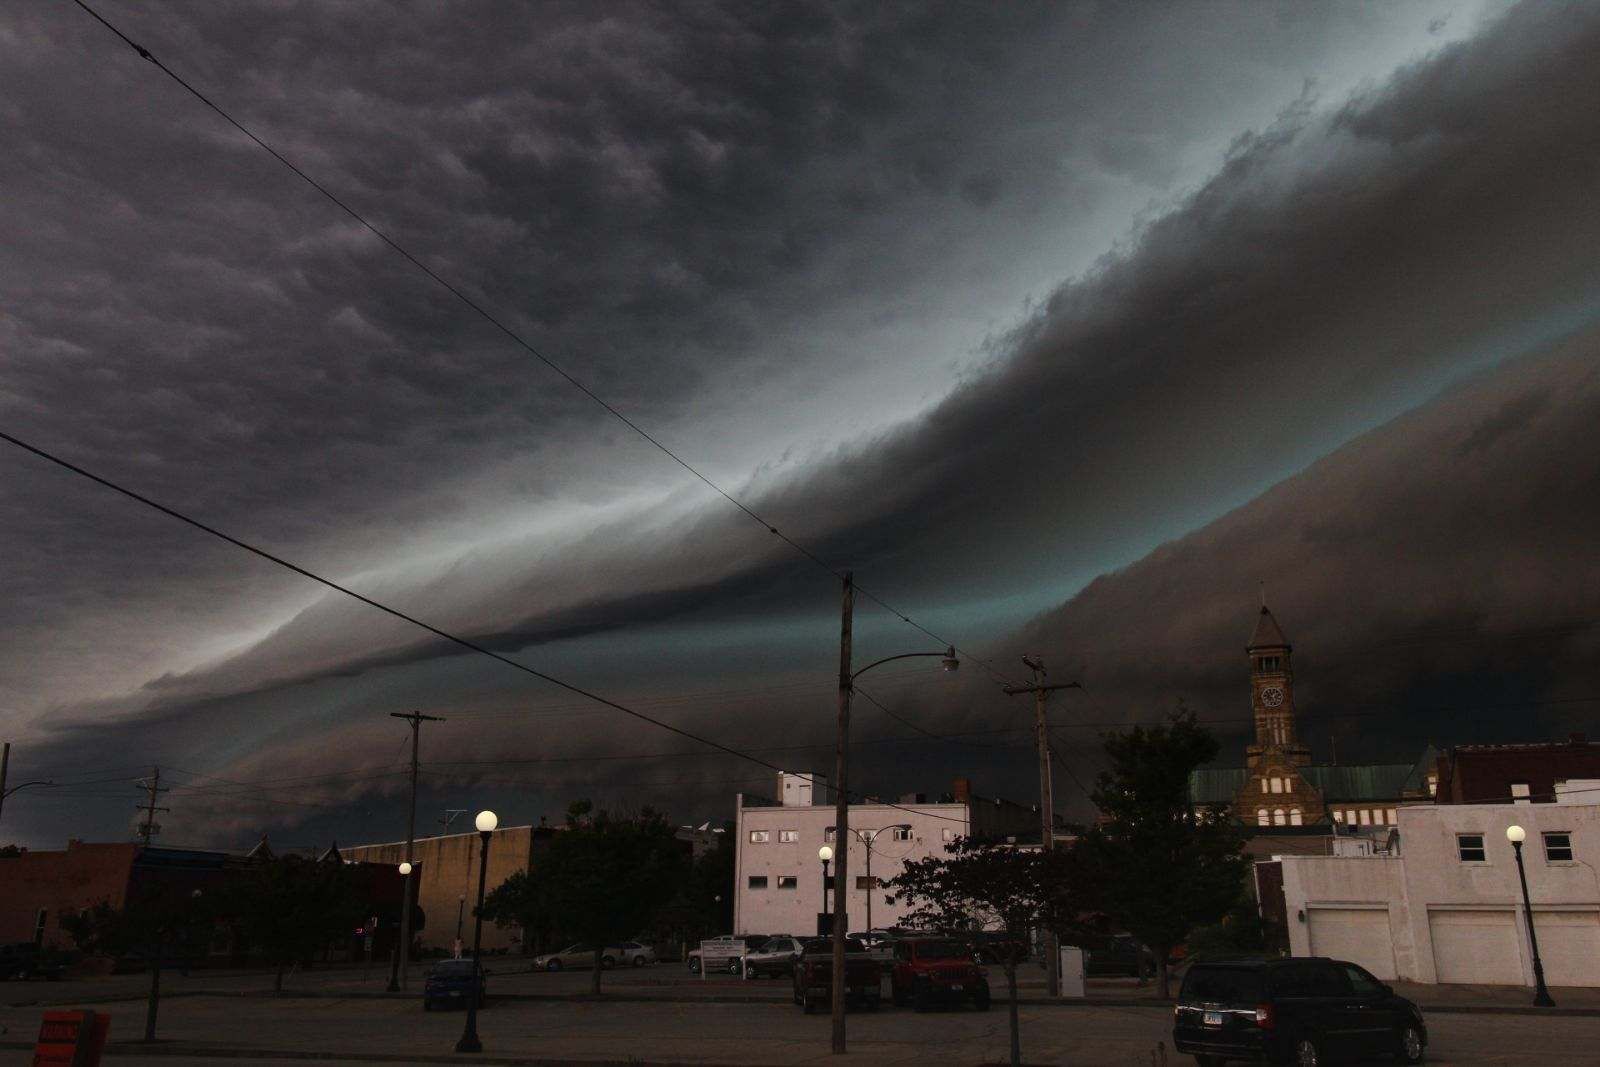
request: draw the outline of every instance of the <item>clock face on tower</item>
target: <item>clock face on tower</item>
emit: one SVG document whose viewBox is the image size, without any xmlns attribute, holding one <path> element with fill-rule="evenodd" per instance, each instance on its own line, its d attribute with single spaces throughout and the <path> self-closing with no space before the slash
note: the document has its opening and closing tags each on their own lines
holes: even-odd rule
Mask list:
<svg viewBox="0 0 1600 1067">
<path fill-rule="evenodd" d="M 1261 694 L 1261 699 L 1264 706 L 1271 708 L 1275 708 L 1281 705 L 1284 699 L 1284 690 L 1276 685 L 1262 689 Z"/>
</svg>

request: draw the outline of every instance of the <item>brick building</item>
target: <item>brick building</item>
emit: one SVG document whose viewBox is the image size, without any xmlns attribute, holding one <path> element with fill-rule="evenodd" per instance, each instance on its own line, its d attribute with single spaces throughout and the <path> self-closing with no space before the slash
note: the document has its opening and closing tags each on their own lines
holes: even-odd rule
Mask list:
<svg viewBox="0 0 1600 1067">
<path fill-rule="evenodd" d="M 1292 659 L 1293 648 L 1270 610 L 1263 604 L 1247 647 L 1255 738 L 1245 749 L 1244 767 L 1200 768 L 1190 776 L 1190 800 L 1197 805 L 1229 805 L 1234 818 L 1253 829 L 1249 850 L 1253 854 L 1310 853 L 1331 854 L 1340 829 L 1395 826 L 1401 802 L 1429 799 L 1435 753 L 1430 749 L 1409 762 L 1352 765 L 1314 764 L 1310 747 L 1298 738 Z"/>
<path fill-rule="evenodd" d="M 1565 742 L 1466 745 L 1452 747 L 1437 758 L 1437 802 L 1441 804 L 1524 803 L 1555 803 L 1565 794 L 1586 795 L 1579 803 L 1600 803 L 1600 780 L 1600 743 L 1588 741 L 1583 734 L 1574 734 Z"/>
</svg>

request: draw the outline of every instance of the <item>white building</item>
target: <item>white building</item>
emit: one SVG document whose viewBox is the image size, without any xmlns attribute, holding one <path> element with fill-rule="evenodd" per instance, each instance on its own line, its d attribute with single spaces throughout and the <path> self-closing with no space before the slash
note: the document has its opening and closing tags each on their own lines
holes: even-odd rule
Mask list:
<svg viewBox="0 0 1600 1067">
<path fill-rule="evenodd" d="M 1381 978 L 1431 983 L 1533 984 L 1532 958 L 1513 848 L 1504 831 L 1514 823 L 1526 831 L 1523 855 L 1541 959 L 1548 985 L 1600 986 L 1600 803 L 1401 806 L 1396 854 L 1365 856 L 1285 856 L 1257 866 L 1281 865 L 1283 915 L 1292 954 L 1330 956 L 1357 962 Z M 1263 892 L 1263 912 L 1277 910 Z M 1277 880 L 1267 876 L 1257 880 L 1264 887 Z"/>
<path fill-rule="evenodd" d="M 819 917 L 823 912 L 823 870 L 817 851 L 825 844 L 837 852 L 842 846 L 831 831 L 836 816 L 826 781 L 807 774 L 787 773 L 778 775 L 776 801 L 742 795 L 737 797 L 734 921 L 734 933 L 813 935 L 820 931 Z M 863 803 L 849 806 L 848 885 L 837 903 L 830 869 L 829 902 L 845 910 L 849 931 L 867 929 L 870 898 L 871 926 L 881 928 L 896 925 L 909 911 L 903 902 L 890 903 L 881 884 L 898 874 L 907 861 L 945 855 L 944 847 L 958 837 L 975 834 L 1037 841 L 1039 833 L 1037 808 L 972 795 L 967 779 L 957 779 L 951 793 L 930 804 L 922 794 L 898 798 L 893 804 Z M 867 840 L 871 840 L 869 876 Z"/>
</svg>

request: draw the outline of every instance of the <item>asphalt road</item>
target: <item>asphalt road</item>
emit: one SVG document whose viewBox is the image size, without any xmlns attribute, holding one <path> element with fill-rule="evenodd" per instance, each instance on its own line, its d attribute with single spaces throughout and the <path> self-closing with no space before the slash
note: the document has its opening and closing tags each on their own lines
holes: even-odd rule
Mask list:
<svg viewBox="0 0 1600 1067">
<path fill-rule="evenodd" d="M 827 1016 L 806 1016 L 790 1004 L 686 1004 L 520 1001 L 494 1004 L 479 1015 L 485 1056 L 658 1063 L 795 1064 L 838 1060 L 828 1054 L 829 1022 Z M 462 1012 L 423 1013 L 415 1001 L 388 999 L 192 996 L 163 1003 L 160 1033 L 183 1046 L 296 1053 L 327 1059 L 351 1054 L 394 1063 L 450 1058 L 464 1021 Z M 889 1064 L 971 1064 L 1004 1062 L 1007 1052 L 1006 1014 L 999 1002 L 988 1014 L 959 1009 L 925 1014 L 891 1009 L 849 1016 L 850 1062 Z M 1031 1063 L 1090 1065 L 1148 1065 L 1159 1042 L 1169 1042 L 1170 1011 L 1157 1007 L 1029 1006 L 1021 1011 L 1024 1059 Z M 1534 1049 L 1540 1064 L 1594 1064 L 1600 1043 L 1600 1018 L 1441 1013 L 1429 1019 L 1433 1038 L 1430 1061 L 1440 1064 L 1527 1064 Z M 169 1067 L 207 1062 L 243 1067 L 250 1057 L 146 1056 L 119 1052 L 107 1060 L 122 1067 L 159 1062 Z M 134 1039 L 142 1029 L 143 1004 L 126 1002 L 101 1007 L 112 1014 L 112 1040 Z M 0 1008 L 7 1042 L 36 1033 L 40 1008 Z M 29 1063 L 28 1052 L 0 1049 L 0 1065 Z M 1168 1063 L 1192 1063 L 1168 1052 Z"/>
</svg>

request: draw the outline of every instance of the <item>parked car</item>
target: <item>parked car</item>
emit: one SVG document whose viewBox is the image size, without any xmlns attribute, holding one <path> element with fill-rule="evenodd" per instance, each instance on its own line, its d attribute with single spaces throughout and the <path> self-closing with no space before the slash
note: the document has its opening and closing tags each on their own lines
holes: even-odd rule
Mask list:
<svg viewBox="0 0 1600 1067">
<path fill-rule="evenodd" d="M 1119 975 L 1139 978 L 1156 974 L 1156 960 L 1155 953 L 1139 944 L 1129 933 L 1078 937 L 1071 942 L 1084 950 L 1084 971 L 1087 976 L 1108 976 Z"/>
<path fill-rule="evenodd" d="M 425 975 L 423 998 L 423 1007 L 426 1012 L 450 1005 L 466 1006 L 471 995 L 474 969 L 472 959 L 443 959 L 430 966 Z M 489 971 L 480 969 L 478 973 L 478 991 L 480 1007 L 487 1002 L 487 990 L 486 981 Z"/>
<path fill-rule="evenodd" d="M 979 1010 L 989 1010 L 991 995 L 986 973 L 975 960 L 971 947 L 963 940 L 952 937 L 918 937 L 898 940 L 893 946 L 894 960 L 891 973 L 892 998 L 897 1007 L 912 1003 L 919 1012 L 941 1003 L 957 1003 L 969 1001 Z"/>
<path fill-rule="evenodd" d="M 533 964 L 534 969 L 558 971 L 568 968 L 592 970 L 594 965 L 595 947 L 591 944 L 577 943 L 555 952 L 535 957 Z M 601 953 L 600 961 L 602 969 L 614 967 L 623 956 L 622 950 L 616 946 L 607 946 Z"/>
<path fill-rule="evenodd" d="M 812 938 L 803 940 L 801 953 L 794 962 L 793 977 L 794 1000 L 808 1014 L 831 1002 L 833 975 L 833 943 L 831 938 Z M 863 1006 L 869 1010 L 878 1010 L 881 996 L 881 971 L 877 962 L 870 958 L 860 941 L 847 939 L 844 980 L 847 1004 Z"/>
<path fill-rule="evenodd" d="M 615 948 L 620 960 L 629 965 L 636 967 L 651 965 L 657 962 L 656 950 L 651 946 L 637 941 L 628 941 L 609 948 Z"/>
<path fill-rule="evenodd" d="M 1173 1044 L 1177 1051 L 1195 1056 L 1202 1067 L 1214 1067 L 1232 1058 L 1313 1067 L 1338 1060 L 1358 1060 L 1394 1054 L 1407 1063 L 1422 1063 L 1427 1043 L 1426 1025 L 1418 1007 L 1354 963 L 1318 957 L 1194 963 L 1185 977 L 1174 1012 Z"/>
<path fill-rule="evenodd" d="M 802 951 L 802 945 L 799 939 L 783 935 L 766 940 L 758 949 L 747 951 L 743 959 L 744 976 L 749 980 L 767 976 L 792 976 L 796 959 Z"/>
</svg>

